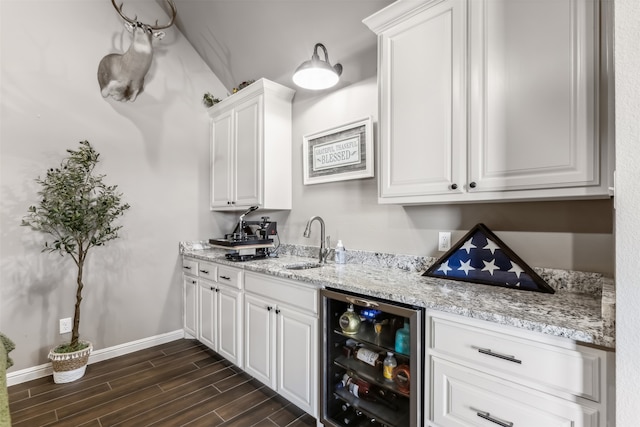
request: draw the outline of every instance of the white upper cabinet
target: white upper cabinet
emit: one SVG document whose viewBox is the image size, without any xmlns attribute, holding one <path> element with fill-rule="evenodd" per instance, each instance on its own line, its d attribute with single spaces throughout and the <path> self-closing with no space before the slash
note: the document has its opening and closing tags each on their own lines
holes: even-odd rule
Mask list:
<svg viewBox="0 0 640 427">
<path fill-rule="evenodd" d="M 610 111 L 607 107 L 608 71 L 601 63 L 609 44 L 606 33 L 601 34 L 601 6 L 599 0 L 400 0 L 363 21 L 378 35 L 379 47 L 379 202 L 405 204 L 467 202 L 473 201 L 608 197 L 612 162 L 608 123 Z M 602 13 L 604 25 L 609 14 Z"/>
<path fill-rule="evenodd" d="M 256 205 L 264 209 L 291 209 L 292 174 L 291 169 L 291 101 L 295 91 L 265 79 L 261 79 L 208 109 L 211 119 L 211 210 L 239 210 Z"/>
<path fill-rule="evenodd" d="M 449 0 L 432 7 L 410 11 L 402 23 L 385 28 L 379 40 L 380 132 L 380 194 L 382 198 L 411 197 L 426 194 L 448 194 L 452 192 L 460 193 L 462 185 L 452 190 L 452 183 L 461 183 L 464 178 L 466 153 L 464 147 L 466 138 L 465 125 L 465 21 L 464 4 L 462 0 Z M 417 2 L 406 2 L 413 5 Z"/>
</svg>

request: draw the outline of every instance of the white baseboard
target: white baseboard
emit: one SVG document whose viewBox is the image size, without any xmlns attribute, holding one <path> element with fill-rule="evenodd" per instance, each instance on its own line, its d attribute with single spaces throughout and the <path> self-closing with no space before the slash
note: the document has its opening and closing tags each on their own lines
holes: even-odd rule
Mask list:
<svg viewBox="0 0 640 427">
<path fill-rule="evenodd" d="M 90 364 L 106 360 L 176 340 L 185 338 L 185 334 L 184 330 L 178 330 L 166 333 L 122 344 L 107 348 L 92 351 L 87 364 Z M 47 376 L 52 375 L 52 371 L 51 362 L 33 367 L 9 373 L 6 374 L 7 382 L 7 386 L 11 386 L 32 380 Z"/>
</svg>

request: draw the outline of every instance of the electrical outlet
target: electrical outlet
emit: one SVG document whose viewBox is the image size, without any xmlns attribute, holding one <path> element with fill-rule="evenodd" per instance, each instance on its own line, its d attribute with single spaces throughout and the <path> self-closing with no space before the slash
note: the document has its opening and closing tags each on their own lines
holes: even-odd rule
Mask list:
<svg viewBox="0 0 640 427">
<path fill-rule="evenodd" d="M 60 334 L 63 334 L 68 333 L 72 331 L 72 319 L 70 318 L 64 318 L 59 320 L 59 326 Z"/>
<path fill-rule="evenodd" d="M 438 243 L 438 250 L 441 251 L 448 251 L 451 247 L 451 232 L 439 232 Z"/>
</svg>

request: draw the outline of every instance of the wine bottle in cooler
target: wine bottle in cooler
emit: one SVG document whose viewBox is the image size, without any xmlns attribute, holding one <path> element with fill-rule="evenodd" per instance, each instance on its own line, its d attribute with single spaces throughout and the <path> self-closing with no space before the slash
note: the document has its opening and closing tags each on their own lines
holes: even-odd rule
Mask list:
<svg viewBox="0 0 640 427">
<path fill-rule="evenodd" d="M 353 354 L 354 358 L 369 365 L 377 368 L 382 369 L 383 362 L 383 358 L 380 353 L 366 348 L 361 346 L 354 348 Z"/>
<path fill-rule="evenodd" d="M 360 424 L 360 421 L 364 419 L 363 413 L 353 408 L 350 408 L 345 411 L 340 419 L 342 423 L 348 426 L 355 426 Z"/>
<path fill-rule="evenodd" d="M 344 388 L 351 394 L 360 399 L 382 404 L 392 409 L 397 409 L 396 396 L 392 393 L 378 387 L 374 386 L 362 379 L 345 374 L 342 381 L 338 385 L 339 388 Z"/>
</svg>

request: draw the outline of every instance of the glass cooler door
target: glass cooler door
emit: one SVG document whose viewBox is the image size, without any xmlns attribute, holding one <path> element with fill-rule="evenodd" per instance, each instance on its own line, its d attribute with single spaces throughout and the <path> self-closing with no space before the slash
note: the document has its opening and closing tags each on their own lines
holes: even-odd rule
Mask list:
<svg viewBox="0 0 640 427">
<path fill-rule="evenodd" d="M 333 427 L 360 426 L 420 427 L 423 417 L 422 399 L 423 387 L 422 369 L 424 357 L 423 341 L 424 337 L 423 326 L 424 309 L 380 300 L 375 298 L 328 289 L 321 291 L 322 299 L 322 320 L 323 324 L 321 370 L 321 421 L 324 425 Z"/>
</svg>

